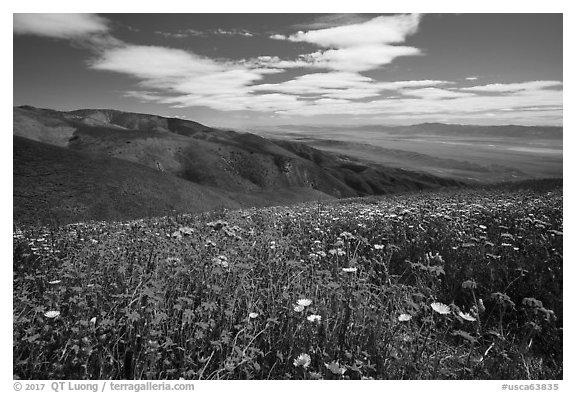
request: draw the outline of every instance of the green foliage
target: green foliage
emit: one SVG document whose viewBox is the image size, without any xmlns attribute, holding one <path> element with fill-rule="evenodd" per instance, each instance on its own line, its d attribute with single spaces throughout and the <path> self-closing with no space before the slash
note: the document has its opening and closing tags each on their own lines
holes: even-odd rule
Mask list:
<svg viewBox="0 0 576 393">
<path fill-rule="evenodd" d="M 234 211 L 223 210 L 198 216 L 182 215 L 114 223 L 97 222 L 64 226 L 59 228 L 25 227 L 14 229 L 13 374 L 18 379 L 536 379 L 562 379 L 562 190 L 538 190 L 480 189 L 393 196 L 364 203 L 361 198 L 347 203 L 328 203 Z"/>
</svg>

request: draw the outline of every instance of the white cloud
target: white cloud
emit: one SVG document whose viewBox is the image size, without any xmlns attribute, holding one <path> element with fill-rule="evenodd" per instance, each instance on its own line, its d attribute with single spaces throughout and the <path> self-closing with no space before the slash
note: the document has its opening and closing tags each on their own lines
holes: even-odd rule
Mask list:
<svg viewBox="0 0 576 393">
<path fill-rule="evenodd" d="M 207 74 L 197 75 L 182 75 L 179 79 L 175 81 L 171 79 L 159 82 L 153 81 L 146 83 L 146 85 L 184 93 L 194 93 L 202 95 L 209 95 L 232 94 L 235 92 L 239 95 L 247 93 L 246 86 L 262 78 L 258 73 L 251 70 L 241 69 L 226 69 Z"/>
<path fill-rule="evenodd" d="M 381 82 L 352 70 L 308 73 L 280 83 L 261 83 L 265 74 L 278 72 L 281 70 L 269 66 L 283 61 L 275 57 L 265 56 L 238 62 L 213 60 L 183 50 L 160 47 L 140 46 L 125 46 L 104 50 L 100 57 L 92 63 L 92 68 L 127 74 L 137 79 L 142 90 L 126 93 L 141 100 L 179 107 L 201 106 L 223 111 L 248 111 L 274 113 L 286 116 L 299 116 L 338 115 L 403 117 L 414 119 L 435 118 L 441 114 L 445 119 L 458 119 L 495 113 L 494 119 L 511 119 L 523 116 L 527 120 L 561 118 L 562 98 L 561 81 L 530 81 L 512 84 L 496 84 L 462 88 L 455 87 L 455 82 L 436 80 L 410 80 Z M 391 97 L 382 95 L 386 90 L 398 93 Z"/>
<path fill-rule="evenodd" d="M 132 91 L 127 91 L 123 93 L 123 96 L 126 97 L 134 98 L 138 99 L 143 102 L 158 102 L 167 97 L 160 95 L 156 92 L 147 91 L 139 90 L 136 90 Z"/>
<path fill-rule="evenodd" d="M 341 72 L 359 72 L 371 70 L 389 64 L 396 58 L 402 56 L 413 56 L 422 54 L 418 48 L 402 46 L 378 45 L 366 45 L 362 46 L 340 49 L 332 49 L 319 51 L 307 54 L 299 55 L 295 60 L 288 60 L 282 59 L 277 56 L 260 56 L 256 58 L 244 60 L 245 65 L 255 67 L 264 67 L 280 69 L 308 68 L 319 69 L 326 69 Z"/>
<path fill-rule="evenodd" d="M 480 79 L 476 76 L 469 76 L 471 77 L 466 77 L 465 80 L 472 81 L 474 81 Z"/>
<path fill-rule="evenodd" d="M 274 34 L 269 37 L 270 39 L 279 40 L 286 40 L 287 38 L 287 36 L 280 34 Z"/>
<path fill-rule="evenodd" d="M 284 60 L 276 56 L 258 56 L 258 57 L 249 59 L 245 59 L 238 61 L 238 63 L 250 68 L 264 68 L 281 70 L 299 68 L 309 68 L 313 66 L 309 62 L 304 60 L 302 57 L 295 60 Z"/>
<path fill-rule="evenodd" d="M 476 119 L 484 117 L 488 113 L 493 113 L 494 123 L 510 122 L 516 124 L 544 124 L 561 123 L 562 117 L 563 95 L 561 90 L 552 90 L 545 87 L 560 86 L 561 82 L 551 83 L 540 83 L 536 81 L 529 81 L 498 89 L 498 95 L 478 95 L 473 91 L 461 92 L 465 88 L 448 90 L 433 88 L 400 90 L 404 97 L 393 99 L 383 99 L 362 103 L 353 103 L 336 108 L 320 107 L 308 107 L 304 110 L 307 116 L 312 116 L 322 113 L 326 110 L 337 110 L 341 113 L 353 115 L 378 116 L 386 116 L 392 119 L 410 119 L 412 123 L 418 119 L 428 121 L 438 118 L 442 121 L 467 122 L 467 119 Z"/>
<path fill-rule="evenodd" d="M 209 73 L 221 71 L 224 67 L 209 59 L 201 57 L 183 50 L 153 46 L 125 46 L 123 47 L 115 48 L 104 51 L 101 57 L 92 62 L 91 67 L 100 70 L 112 71 L 127 74 L 141 79 L 164 78 L 179 78 L 185 76 L 205 75 Z"/>
<path fill-rule="evenodd" d="M 492 84 L 462 88 L 461 90 L 468 91 L 501 93 L 525 91 L 536 90 L 544 89 L 552 87 L 558 87 L 562 86 L 562 82 L 558 81 L 531 81 L 527 82 L 504 84 Z"/>
<path fill-rule="evenodd" d="M 421 55 L 422 53 L 418 48 L 406 46 L 392 45 L 404 42 L 409 35 L 416 33 L 421 17 L 417 14 L 410 15 L 380 16 L 367 21 L 341 26 L 298 32 L 288 36 L 280 34 L 274 34 L 269 38 L 279 40 L 288 40 L 294 42 L 305 42 L 326 48 L 315 52 L 301 55 L 295 60 L 282 60 L 275 58 L 267 60 L 270 67 L 281 67 L 288 68 L 301 67 L 331 69 L 336 71 L 357 72 L 366 71 L 379 68 L 390 63 L 398 57 Z"/>
<path fill-rule="evenodd" d="M 373 79 L 356 73 L 340 72 L 329 72 L 325 73 L 315 73 L 303 75 L 281 83 L 273 84 L 261 84 L 252 88 L 256 91 L 269 90 L 282 92 L 286 93 L 297 94 L 323 93 L 330 90 L 336 89 L 359 88 L 369 88 L 371 83 L 375 81 Z"/>
<path fill-rule="evenodd" d="M 372 70 L 391 63 L 396 58 L 402 56 L 412 56 L 421 54 L 420 50 L 416 48 L 403 46 L 379 45 L 363 45 L 361 46 L 349 47 L 341 49 L 333 49 L 317 52 L 302 56 L 308 65 L 314 67 L 331 69 L 339 71 L 358 72 Z"/>
<path fill-rule="evenodd" d="M 253 92 L 269 91 L 280 92 L 284 94 L 289 94 L 305 96 L 312 96 L 336 99 L 359 99 L 378 96 L 379 94 L 378 89 L 371 78 L 354 73 L 338 72 L 330 72 L 326 73 L 318 73 L 308 74 L 294 78 L 285 82 L 273 84 L 260 84 L 250 87 Z"/>
<path fill-rule="evenodd" d="M 493 113 L 493 124 L 506 122 L 517 124 L 561 124 L 562 118 L 562 91 L 546 89 L 540 90 L 507 92 L 496 96 L 479 95 L 472 93 L 465 93 L 459 96 L 453 95 L 458 91 L 438 89 L 399 89 L 403 96 L 374 99 L 369 101 L 338 101 L 316 100 L 296 109 L 277 112 L 284 116 L 308 117 L 321 116 L 365 116 L 373 120 L 379 118 L 386 120 L 399 119 L 407 120 L 411 123 L 422 121 L 464 122 L 469 123 L 471 119 L 480 119 L 486 117 L 488 113 Z M 446 99 L 449 94 L 452 98 Z M 530 81 L 525 83 L 530 86 Z"/>
<path fill-rule="evenodd" d="M 401 42 L 418 28 L 419 16 L 404 16 L 380 17 L 367 22 L 333 28 L 323 29 L 321 34 L 298 33 L 288 37 L 278 35 L 277 39 L 285 39 L 305 41 L 327 48 L 292 59 L 281 59 L 275 56 L 263 56 L 238 61 L 209 59 L 184 50 L 154 46 L 125 45 L 101 48 L 97 58 L 89 65 L 94 69 L 125 74 L 137 79 L 139 90 L 125 93 L 140 100 L 178 107 L 192 107 L 201 106 L 223 111 L 251 111 L 293 116 L 342 115 L 418 118 L 441 116 L 445 118 L 460 118 L 468 116 L 485 116 L 487 112 L 509 118 L 522 113 L 529 119 L 558 117 L 562 110 L 562 81 L 531 81 L 509 84 L 496 84 L 459 88 L 451 81 L 430 80 L 378 81 L 359 72 L 380 68 L 400 56 L 412 56 L 421 54 L 418 48 L 393 44 Z M 262 83 L 266 74 L 283 72 L 287 68 L 303 68 L 320 69 L 324 72 L 313 72 L 279 83 Z M 363 29 L 371 34 L 369 38 L 361 41 L 355 33 Z M 379 29 L 381 36 L 374 38 L 370 29 Z"/>
<path fill-rule="evenodd" d="M 63 14 L 52 13 L 46 14 L 14 14 L 13 19 L 14 25 L 13 30 L 15 34 L 25 34 L 66 39 L 83 38 L 95 34 L 103 34 L 107 33 L 109 29 L 108 22 L 106 19 L 94 14 L 73 14 L 75 13 Z"/>
<path fill-rule="evenodd" d="M 398 91 L 411 88 L 416 88 L 450 84 L 448 81 L 426 80 L 383 82 L 378 82 L 371 78 L 354 72 L 325 72 L 319 73 L 306 74 L 284 82 L 272 84 L 259 84 L 252 87 L 252 91 L 272 91 L 281 92 L 286 94 L 307 95 L 315 95 L 330 98 L 355 99 L 359 99 L 379 96 L 381 91 L 387 90 Z"/>
<path fill-rule="evenodd" d="M 374 18 L 366 22 L 304 32 L 301 31 L 286 38 L 295 42 L 306 42 L 311 43 L 328 48 L 347 48 L 360 46 L 384 44 L 399 43 L 404 42 L 407 36 L 416 33 L 420 19 L 420 15 L 414 14 L 409 15 L 383 16 Z"/>
<path fill-rule="evenodd" d="M 123 73 L 139 80 L 139 85 L 145 91 L 133 91 L 126 94 L 146 101 L 172 105 L 176 107 L 203 106 L 225 111 L 240 110 L 272 111 L 282 109 L 292 109 L 300 105 L 298 97 L 277 93 L 253 95 L 251 85 L 262 79 L 264 74 L 279 72 L 275 70 L 259 68 L 250 68 L 243 64 L 235 64 L 231 62 L 217 61 L 178 49 L 150 46 L 125 46 L 118 48 L 111 48 L 103 51 L 102 55 L 90 64 L 93 69 Z"/>
<path fill-rule="evenodd" d="M 253 95 L 248 98 L 245 94 L 222 93 L 220 94 L 191 94 L 183 96 L 165 98 L 158 101 L 158 102 L 172 105 L 178 107 L 203 106 L 222 111 L 232 111 L 247 110 L 263 112 L 274 112 L 282 110 L 297 110 L 303 106 L 305 102 L 299 101 L 297 96 L 275 93 L 259 95 Z"/>
</svg>

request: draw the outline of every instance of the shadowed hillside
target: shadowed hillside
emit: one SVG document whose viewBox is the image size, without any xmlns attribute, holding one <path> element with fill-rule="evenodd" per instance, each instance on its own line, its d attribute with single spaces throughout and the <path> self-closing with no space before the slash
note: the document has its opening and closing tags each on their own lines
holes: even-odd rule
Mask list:
<svg viewBox="0 0 576 393">
<path fill-rule="evenodd" d="M 141 217 L 149 214 L 164 215 L 174 211 L 200 211 L 223 207 L 235 208 L 241 205 L 218 191 L 171 176 L 167 176 L 144 166 L 115 159 L 89 158 L 80 153 L 14 136 L 14 219 L 18 222 L 45 221 L 49 219 L 66 222 L 80 220 L 103 220 Z"/>
<path fill-rule="evenodd" d="M 189 181 L 230 191 L 244 193 L 290 187 L 302 187 L 311 188 L 338 197 L 354 196 L 358 193 L 329 174 L 321 167 L 299 157 L 263 138 L 253 135 L 213 129 L 191 122 L 149 115 L 127 114 L 116 111 L 85 110 L 66 113 L 20 108 L 15 108 L 15 135 L 67 147 L 73 150 L 100 157 L 112 157 L 140 164 L 170 173 Z M 63 124 L 67 124 L 68 140 L 64 145 L 61 138 Z M 34 122 L 34 128 L 28 126 Z"/>
<path fill-rule="evenodd" d="M 327 195 L 311 189 L 280 189 L 275 192 L 266 191 L 242 194 L 224 191 L 190 182 L 168 174 L 161 173 L 141 165 L 115 159 L 89 157 L 81 153 L 14 136 L 14 218 L 16 222 L 37 223 L 68 222 L 90 220 L 114 220 L 152 216 L 161 216 L 176 212 L 198 212 L 224 208 L 232 209 L 247 206 L 266 206 L 276 204 L 287 204 L 306 201 L 333 199 Z"/>
</svg>

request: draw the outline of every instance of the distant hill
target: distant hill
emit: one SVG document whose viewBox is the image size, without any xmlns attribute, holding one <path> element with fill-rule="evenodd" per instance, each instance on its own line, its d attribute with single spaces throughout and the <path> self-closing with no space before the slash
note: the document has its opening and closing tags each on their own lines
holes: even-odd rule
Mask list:
<svg viewBox="0 0 576 393">
<path fill-rule="evenodd" d="M 14 221 L 43 221 L 56 219 L 65 222 L 93 219 L 117 219 L 167 214 L 173 211 L 205 211 L 220 207 L 260 206 L 323 199 L 359 196 L 458 185 L 456 181 L 399 169 L 368 165 L 348 157 L 317 150 L 299 143 L 270 140 L 253 134 L 214 129 L 192 121 L 110 110 L 82 110 L 63 112 L 26 106 L 14 108 Z"/>
<path fill-rule="evenodd" d="M 335 155 L 344 154 L 373 168 L 385 166 L 387 174 L 392 167 L 410 171 L 425 172 L 431 175 L 468 182 L 493 183 L 526 179 L 559 178 L 563 176 L 563 127 L 525 126 L 511 125 L 485 126 L 430 123 L 409 126 L 359 125 L 313 126 L 289 125 L 269 127 L 257 127 L 252 130 L 264 137 L 302 143 L 310 147 Z"/>
<path fill-rule="evenodd" d="M 392 135 L 413 136 L 417 135 L 421 136 L 450 137 L 474 137 L 483 138 L 487 137 L 496 138 L 527 138 L 550 139 L 563 139 L 563 127 L 547 126 L 498 125 L 494 126 L 465 125 L 455 124 L 433 123 L 421 123 L 423 124 L 390 126 L 382 125 L 348 126 L 306 126 L 286 125 L 278 126 L 279 129 L 298 131 L 305 130 L 313 130 L 318 131 L 329 130 L 333 131 L 344 130 L 347 132 L 363 132 L 380 133 Z"/>
<path fill-rule="evenodd" d="M 327 153 L 302 143 L 277 140 L 276 144 L 295 154 L 324 168 L 331 175 L 362 195 L 376 195 L 402 191 L 450 186 L 460 184 L 451 179 L 441 178 L 421 172 L 408 171 L 396 168 L 367 164 L 344 156 Z"/>
<path fill-rule="evenodd" d="M 395 127 L 387 127 L 380 130 L 392 134 L 411 135 L 448 136 L 452 137 L 465 136 L 503 138 L 527 138 L 550 139 L 562 139 L 563 135 L 563 127 L 541 126 L 500 125 L 496 126 L 484 126 L 466 125 L 435 123 L 424 123 L 418 125 Z M 378 130 L 376 126 L 373 130 Z"/>
</svg>

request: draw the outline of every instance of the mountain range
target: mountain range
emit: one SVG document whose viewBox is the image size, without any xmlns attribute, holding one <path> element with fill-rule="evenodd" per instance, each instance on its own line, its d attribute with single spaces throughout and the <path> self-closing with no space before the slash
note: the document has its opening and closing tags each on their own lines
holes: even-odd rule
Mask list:
<svg viewBox="0 0 576 393">
<path fill-rule="evenodd" d="M 328 129 L 334 132 L 350 132 L 351 128 L 358 132 L 376 133 L 388 135 L 407 136 L 459 137 L 460 138 L 467 137 L 482 138 L 486 137 L 497 138 L 503 138 L 544 139 L 555 140 L 563 138 L 563 128 L 556 126 L 542 126 L 506 125 L 486 125 L 482 126 L 474 125 L 435 123 L 420 123 L 422 124 L 389 126 L 383 125 L 372 125 L 340 126 L 336 125 L 328 126 L 310 126 L 288 125 L 275 126 L 277 129 L 286 130 L 291 130 L 295 132 L 300 132 L 304 129 L 310 131 L 320 132 Z"/>
<path fill-rule="evenodd" d="M 176 212 L 198 212 L 216 209 L 282 204 L 381 194 L 459 185 L 460 182 L 420 172 L 367 164 L 354 158 L 319 150 L 298 142 L 267 138 L 249 133 L 211 128 L 193 121 L 113 110 L 88 109 L 66 112 L 23 106 L 13 108 L 14 222 L 41 223 L 52 222 L 63 223 L 87 220 L 116 220 L 154 215 L 164 215 Z"/>
</svg>

